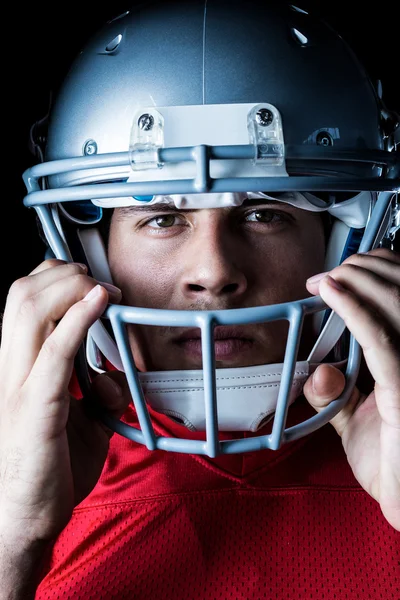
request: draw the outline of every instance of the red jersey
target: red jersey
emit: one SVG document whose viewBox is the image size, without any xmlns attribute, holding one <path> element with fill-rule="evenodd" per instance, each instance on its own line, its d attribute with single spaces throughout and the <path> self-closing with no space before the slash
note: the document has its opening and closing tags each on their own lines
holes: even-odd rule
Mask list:
<svg viewBox="0 0 400 600">
<path fill-rule="evenodd" d="M 212 459 L 201 456 L 149 450 L 116 434 L 111 441 L 109 454 L 100 479 L 93 491 L 74 511 L 69 523 L 57 539 L 37 591 L 36 600 L 65 599 L 84 600 L 117 599 L 153 600 L 157 598 L 195 600 L 271 600 L 398 600 L 400 585 L 400 535 L 385 519 L 378 504 L 357 483 L 347 462 L 340 438 L 329 424 L 313 434 L 284 446 L 278 451 L 265 450 L 237 455 L 225 455 Z M 198 435 L 151 411 L 153 422 L 159 434 L 197 439 Z M 313 411 L 307 402 L 299 399 L 290 410 L 296 413 Z M 125 414 L 124 421 L 138 426 L 132 409 Z"/>
</svg>

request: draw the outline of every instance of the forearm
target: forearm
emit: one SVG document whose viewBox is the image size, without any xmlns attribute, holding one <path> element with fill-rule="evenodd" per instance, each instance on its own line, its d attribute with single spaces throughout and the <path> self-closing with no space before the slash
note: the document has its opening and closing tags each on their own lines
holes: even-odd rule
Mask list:
<svg viewBox="0 0 400 600">
<path fill-rule="evenodd" d="M 35 597 L 35 592 L 40 580 L 40 575 L 44 560 L 51 545 L 49 542 L 37 542 L 33 543 L 28 546 L 18 546 L 18 544 L 9 544 L 0 532 L 0 600 L 31 600 Z"/>
</svg>

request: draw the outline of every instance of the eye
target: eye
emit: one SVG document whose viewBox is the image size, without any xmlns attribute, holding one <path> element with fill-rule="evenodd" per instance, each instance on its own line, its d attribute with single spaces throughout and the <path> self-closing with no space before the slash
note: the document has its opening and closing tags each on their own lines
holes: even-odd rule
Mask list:
<svg viewBox="0 0 400 600">
<path fill-rule="evenodd" d="M 169 228 L 177 224 L 178 216 L 173 214 L 168 214 L 164 215 L 160 215 L 146 222 L 147 226 L 157 229 L 165 228 Z"/>
<path fill-rule="evenodd" d="M 252 222 L 268 224 L 278 224 L 288 220 L 288 215 L 268 209 L 258 209 L 246 214 L 244 218 L 245 222 Z"/>
</svg>

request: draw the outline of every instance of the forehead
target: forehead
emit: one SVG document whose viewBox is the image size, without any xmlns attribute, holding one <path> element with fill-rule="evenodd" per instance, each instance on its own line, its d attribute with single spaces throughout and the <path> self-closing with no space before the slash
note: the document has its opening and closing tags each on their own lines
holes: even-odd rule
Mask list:
<svg viewBox="0 0 400 600">
<path fill-rule="evenodd" d="M 247 193 L 217 193 L 155 196 L 133 198 L 131 204 L 120 207 L 116 209 L 119 216 L 126 217 L 167 210 L 173 212 L 186 212 L 199 211 L 204 209 L 225 208 L 225 213 L 254 206 L 267 206 L 271 208 L 280 208 L 292 212 L 319 212 L 319 210 L 298 194 L 296 195 L 292 193 L 274 194 L 274 197 L 262 192 L 249 192 Z"/>
</svg>

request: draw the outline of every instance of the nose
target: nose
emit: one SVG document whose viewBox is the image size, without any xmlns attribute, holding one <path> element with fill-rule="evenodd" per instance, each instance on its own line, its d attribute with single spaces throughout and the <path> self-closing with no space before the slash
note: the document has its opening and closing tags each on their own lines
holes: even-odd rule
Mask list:
<svg viewBox="0 0 400 600">
<path fill-rule="evenodd" d="M 218 219 L 205 219 L 198 230 L 191 235 L 190 243 L 186 249 L 184 261 L 184 271 L 182 281 L 183 289 L 185 297 L 194 300 L 200 299 L 206 302 L 211 302 L 216 299 L 237 299 L 245 292 L 248 286 L 248 280 L 245 270 L 244 254 L 239 241 L 233 232 L 229 232 Z M 213 209 L 219 212 L 222 209 Z"/>
</svg>

